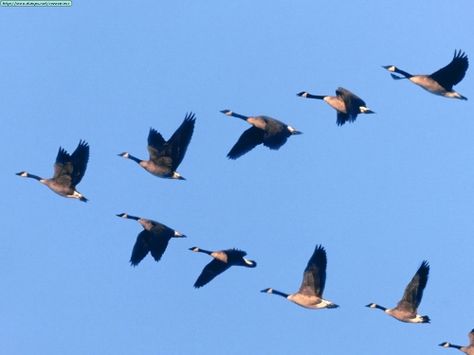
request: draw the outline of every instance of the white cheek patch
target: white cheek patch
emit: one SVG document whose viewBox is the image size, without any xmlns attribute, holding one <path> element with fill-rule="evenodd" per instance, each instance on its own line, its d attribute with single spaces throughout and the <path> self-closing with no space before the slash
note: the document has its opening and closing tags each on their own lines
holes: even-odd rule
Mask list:
<svg viewBox="0 0 474 355">
<path fill-rule="evenodd" d="M 177 231 L 174 231 L 174 236 L 180 237 L 184 235 L 183 234 Z"/>
<path fill-rule="evenodd" d="M 361 113 L 365 113 L 366 112 L 371 110 L 369 109 L 368 108 L 364 106 L 360 106 L 359 109 Z"/>
<path fill-rule="evenodd" d="M 245 258 L 243 258 L 244 262 L 248 265 L 253 266 L 254 264 L 255 263 Z"/>
<path fill-rule="evenodd" d="M 391 72 L 395 72 L 396 68 L 395 66 L 391 66 L 388 68 L 386 69 Z"/>
</svg>

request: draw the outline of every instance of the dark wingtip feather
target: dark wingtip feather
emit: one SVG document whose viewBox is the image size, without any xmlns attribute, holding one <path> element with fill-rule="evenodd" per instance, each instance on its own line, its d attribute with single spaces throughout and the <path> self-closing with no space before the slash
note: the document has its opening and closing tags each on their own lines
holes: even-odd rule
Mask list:
<svg viewBox="0 0 474 355">
<path fill-rule="evenodd" d="M 193 121 L 193 123 L 196 119 L 196 117 L 194 113 L 192 112 L 188 112 L 190 113 L 186 113 L 185 118 L 184 120 L 187 121 Z"/>
<path fill-rule="evenodd" d="M 427 260 L 423 260 L 420 266 L 420 268 L 427 269 L 429 272 L 430 267 L 429 262 Z"/>
</svg>

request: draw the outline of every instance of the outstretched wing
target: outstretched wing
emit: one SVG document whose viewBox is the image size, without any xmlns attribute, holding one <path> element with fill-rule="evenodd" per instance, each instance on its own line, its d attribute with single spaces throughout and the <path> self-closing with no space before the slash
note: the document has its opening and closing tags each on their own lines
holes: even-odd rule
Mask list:
<svg viewBox="0 0 474 355">
<path fill-rule="evenodd" d="M 150 246 L 150 252 L 154 259 L 158 262 L 161 258 L 165 251 L 168 245 L 168 243 L 170 239 L 169 237 L 162 234 L 156 235 L 158 234 L 152 234 L 150 241 L 149 248 Z"/>
<path fill-rule="evenodd" d="M 131 266 L 137 266 L 144 258 L 150 250 L 150 246 L 148 241 L 150 240 L 152 236 L 151 232 L 147 231 L 148 230 L 144 230 L 139 233 L 133 248 L 130 260 Z"/>
<path fill-rule="evenodd" d="M 195 121 L 195 117 L 194 113 L 186 114 L 184 121 L 182 123 L 167 142 L 169 153 L 172 158 L 172 169 L 175 171 L 182 161 L 184 157 L 194 131 Z"/>
<path fill-rule="evenodd" d="M 324 290 L 326 278 L 326 274 L 327 258 L 325 249 L 321 245 L 317 245 L 305 269 L 302 283 L 299 290 L 299 293 L 310 296 L 322 297 Z"/>
<path fill-rule="evenodd" d="M 73 167 L 72 174 L 71 179 L 72 177 L 72 186 L 74 187 L 79 184 L 83 177 L 84 176 L 89 158 L 89 145 L 85 141 L 81 140 L 75 150 L 71 156 L 71 162 Z"/>
<path fill-rule="evenodd" d="M 429 76 L 436 81 L 444 88 L 449 91 L 451 91 L 453 86 L 459 83 L 464 77 L 469 65 L 467 55 L 460 50 L 455 52 L 452 60 L 449 64 L 435 72 Z"/>
<path fill-rule="evenodd" d="M 214 259 L 205 266 L 195 283 L 193 287 L 197 288 L 201 287 L 205 285 L 215 278 L 215 277 L 223 272 L 231 266 L 227 263 L 222 262 L 216 259 Z"/>
<path fill-rule="evenodd" d="M 424 289 L 427 283 L 429 272 L 429 265 L 427 261 L 423 261 L 419 268 L 408 285 L 405 290 L 402 298 L 398 304 L 397 303 L 397 308 L 403 310 L 411 312 L 416 313 L 418 307 L 422 299 Z"/>
<path fill-rule="evenodd" d="M 254 126 L 253 126 L 248 129 L 244 131 L 236 143 L 231 149 L 227 155 L 228 158 L 234 160 L 245 154 L 251 150 L 256 146 L 263 143 L 264 137 L 264 131 Z"/>
</svg>

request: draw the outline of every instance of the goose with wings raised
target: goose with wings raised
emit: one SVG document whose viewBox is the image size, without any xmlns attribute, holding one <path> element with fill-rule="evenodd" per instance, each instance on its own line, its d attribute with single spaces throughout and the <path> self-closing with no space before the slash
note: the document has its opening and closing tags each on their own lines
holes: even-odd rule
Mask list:
<svg viewBox="0 0 474 355">
<path fill-rule="evenodd" d="M 161 134 L 154 129 L 150 128 L 148 139 L 148 144 L 149 160 L 142 160 L 134 156 L 127 152 L 122 152 L 119 156 L 130 159 L 134 161 L 151 174 L 160 177 L 173 179 L 186 180 L 176 171 L 184 157 L 192 136 L 194 130 L 195 120 L 195 115 L 191 113 L 186 115 L 184 120 L 168 141 L 165 141 Z"/>
<path fill-rule="evenodd" d="M 270 288 L 263 289 L 261 292 L 279 295 L 300 306 L 311 309 L 336 308 L 340 306 L 323 298 L 323 294 L 325 286 L 326 278 L 327 257 L 326 252 L 323 246 L 317 245 L 304 271 L 303 278 L 300 288 L 296 293 L 289 294 Z"/>
<path fill-rule="evenodd" d="M 423 316 L 418 314 L 417 311 L 422 299 L 424 289 L 427 283 L 430 268 L 428 263 L 425 259 L 422 263 L 405 290 L 402 298 L 394 308 L 386 308 L 374 303 L 367 304 L 366 307 L 382 310 L 389 315 L 400 321 L 410 323 L 430 323 L 430 318 L 425 315 Z"/>
<path fill-rule="evenodd" d="M 81 193 L 76 190 L 76 186 L 80 183 L 85 173 L 89 157 L 89 145 L 85 141 L 81 140 L 73 153 L 69 154 L 66 150 L 61 147 L 59 149 L 54 166 L 54 174 L 52 178 L 42 178 L 36 175 L 31 174 L 25 171 L 15 174 L 22 177 L 32 178 L 47 186 L 56 193 L 64 197 L 79 199 L 80 201 L 87 202 L 87 199 Z"/>
<path fill-rule="evenodd" d="M 454 52 L 454 56 L 452 60 L 448 65 L 429 75 L 413 75 L 393 65 L 382 66 L 393 74 L 390 75 L 394 80 L 407 79 L 426 90 L 436 95 L 463 100 L 467 100 L 467 98 L 459 93 L 453 90 L 453 86 L 458 84 L 464 77 L 469 65 L 468 58 L 466 54 L 460 50 Z M 395 75 L 392 73 L 396 73 L 402 76 Z"/>
</svg>

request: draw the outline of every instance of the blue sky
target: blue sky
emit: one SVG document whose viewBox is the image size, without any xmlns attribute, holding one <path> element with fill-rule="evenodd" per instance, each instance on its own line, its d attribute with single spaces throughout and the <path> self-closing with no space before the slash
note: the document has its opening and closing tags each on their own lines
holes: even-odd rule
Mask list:
<svg viewBox="0 0 474 355">
<path fill-rule="evenodd" d="M 155 1 L 126 2 L 106 1 L 73 2 L 72 8 L 0 8 L 2 43 L 0 93 L 1 145 L 4 166 L 1 176 L 3 236 L 0 243 L 0 266 L 2 283 L 0 337 L 5 354 L 256 354 L 442 354 L 449 351 L 436 346 L 445 340 L 464 344 L 474 319 L 472 274 L 474 189 L 473 103 L 472 67 L 456 89 L 470 101 L 450 100 L 432 95 L 405 81 L 394 81 L 381 65 L 394 64 L 411 73 L 430 73 L 449 63 L 456 48 L 473 57 L 473 1 L 364 1 L 358 2 L 270 1 L 210 2 L 180 1 L 166 4 Z M 191 110 L 197 114 L 196 130 L 179 172 L 189 180 L 171 181 L 154 177 L 116 154 L 126 151 L 146 159 L 146 137 L 151 126 L 168 138 Z M 87 204 L 59 197 L 36 182 L 17 177 L 14 173 L 23 170 L 49 178 L 59 145 L 72 152 L 81 138 L 88 141 L 92 150 L 87 172 L 78 189 L 91 200 Z M 225 155 L 248 125 L 218 112 L 226 108 L 248 115 L 265 114 L 278 118 L 305 133 L 291 138 L 278 152 L 259 147 L 234 162 Z M 342 307 L 334 310 L 305 310 L 281 298 L 258 292 L 267 286 L 291 293 L 299 288 L 304 267 L 316 244 L 324 245 L 329 255 L 325 296 Z M 134 241 L 141 228 L 137 223 L 115 217 L 122 212 L 155 219 L 188 235 L 188 239 L 173 239 L 159 264 L 148 257 L 135 269 L 128 262 Z M 424 258 L 431 263 L 431 273 L 419 311 L 430 316 L 433 324 L 406 325 L 364 305 L 372 301 L 390 307 L 398 302 L 408 282 Z M 259 264 L 256 269 L 232 268 L 198 291 L 192 285 L 209 258 L 187 250 L 194 245 L 207 249 L 242 248 Z M 337 128 L 335 111 L 322 102 L 296 97 L 301 89 L 316 94 L 332 94 L 339 85 L 361 96 L 376 115 L 359 116 L 356 122 Z"/>
</svg>

